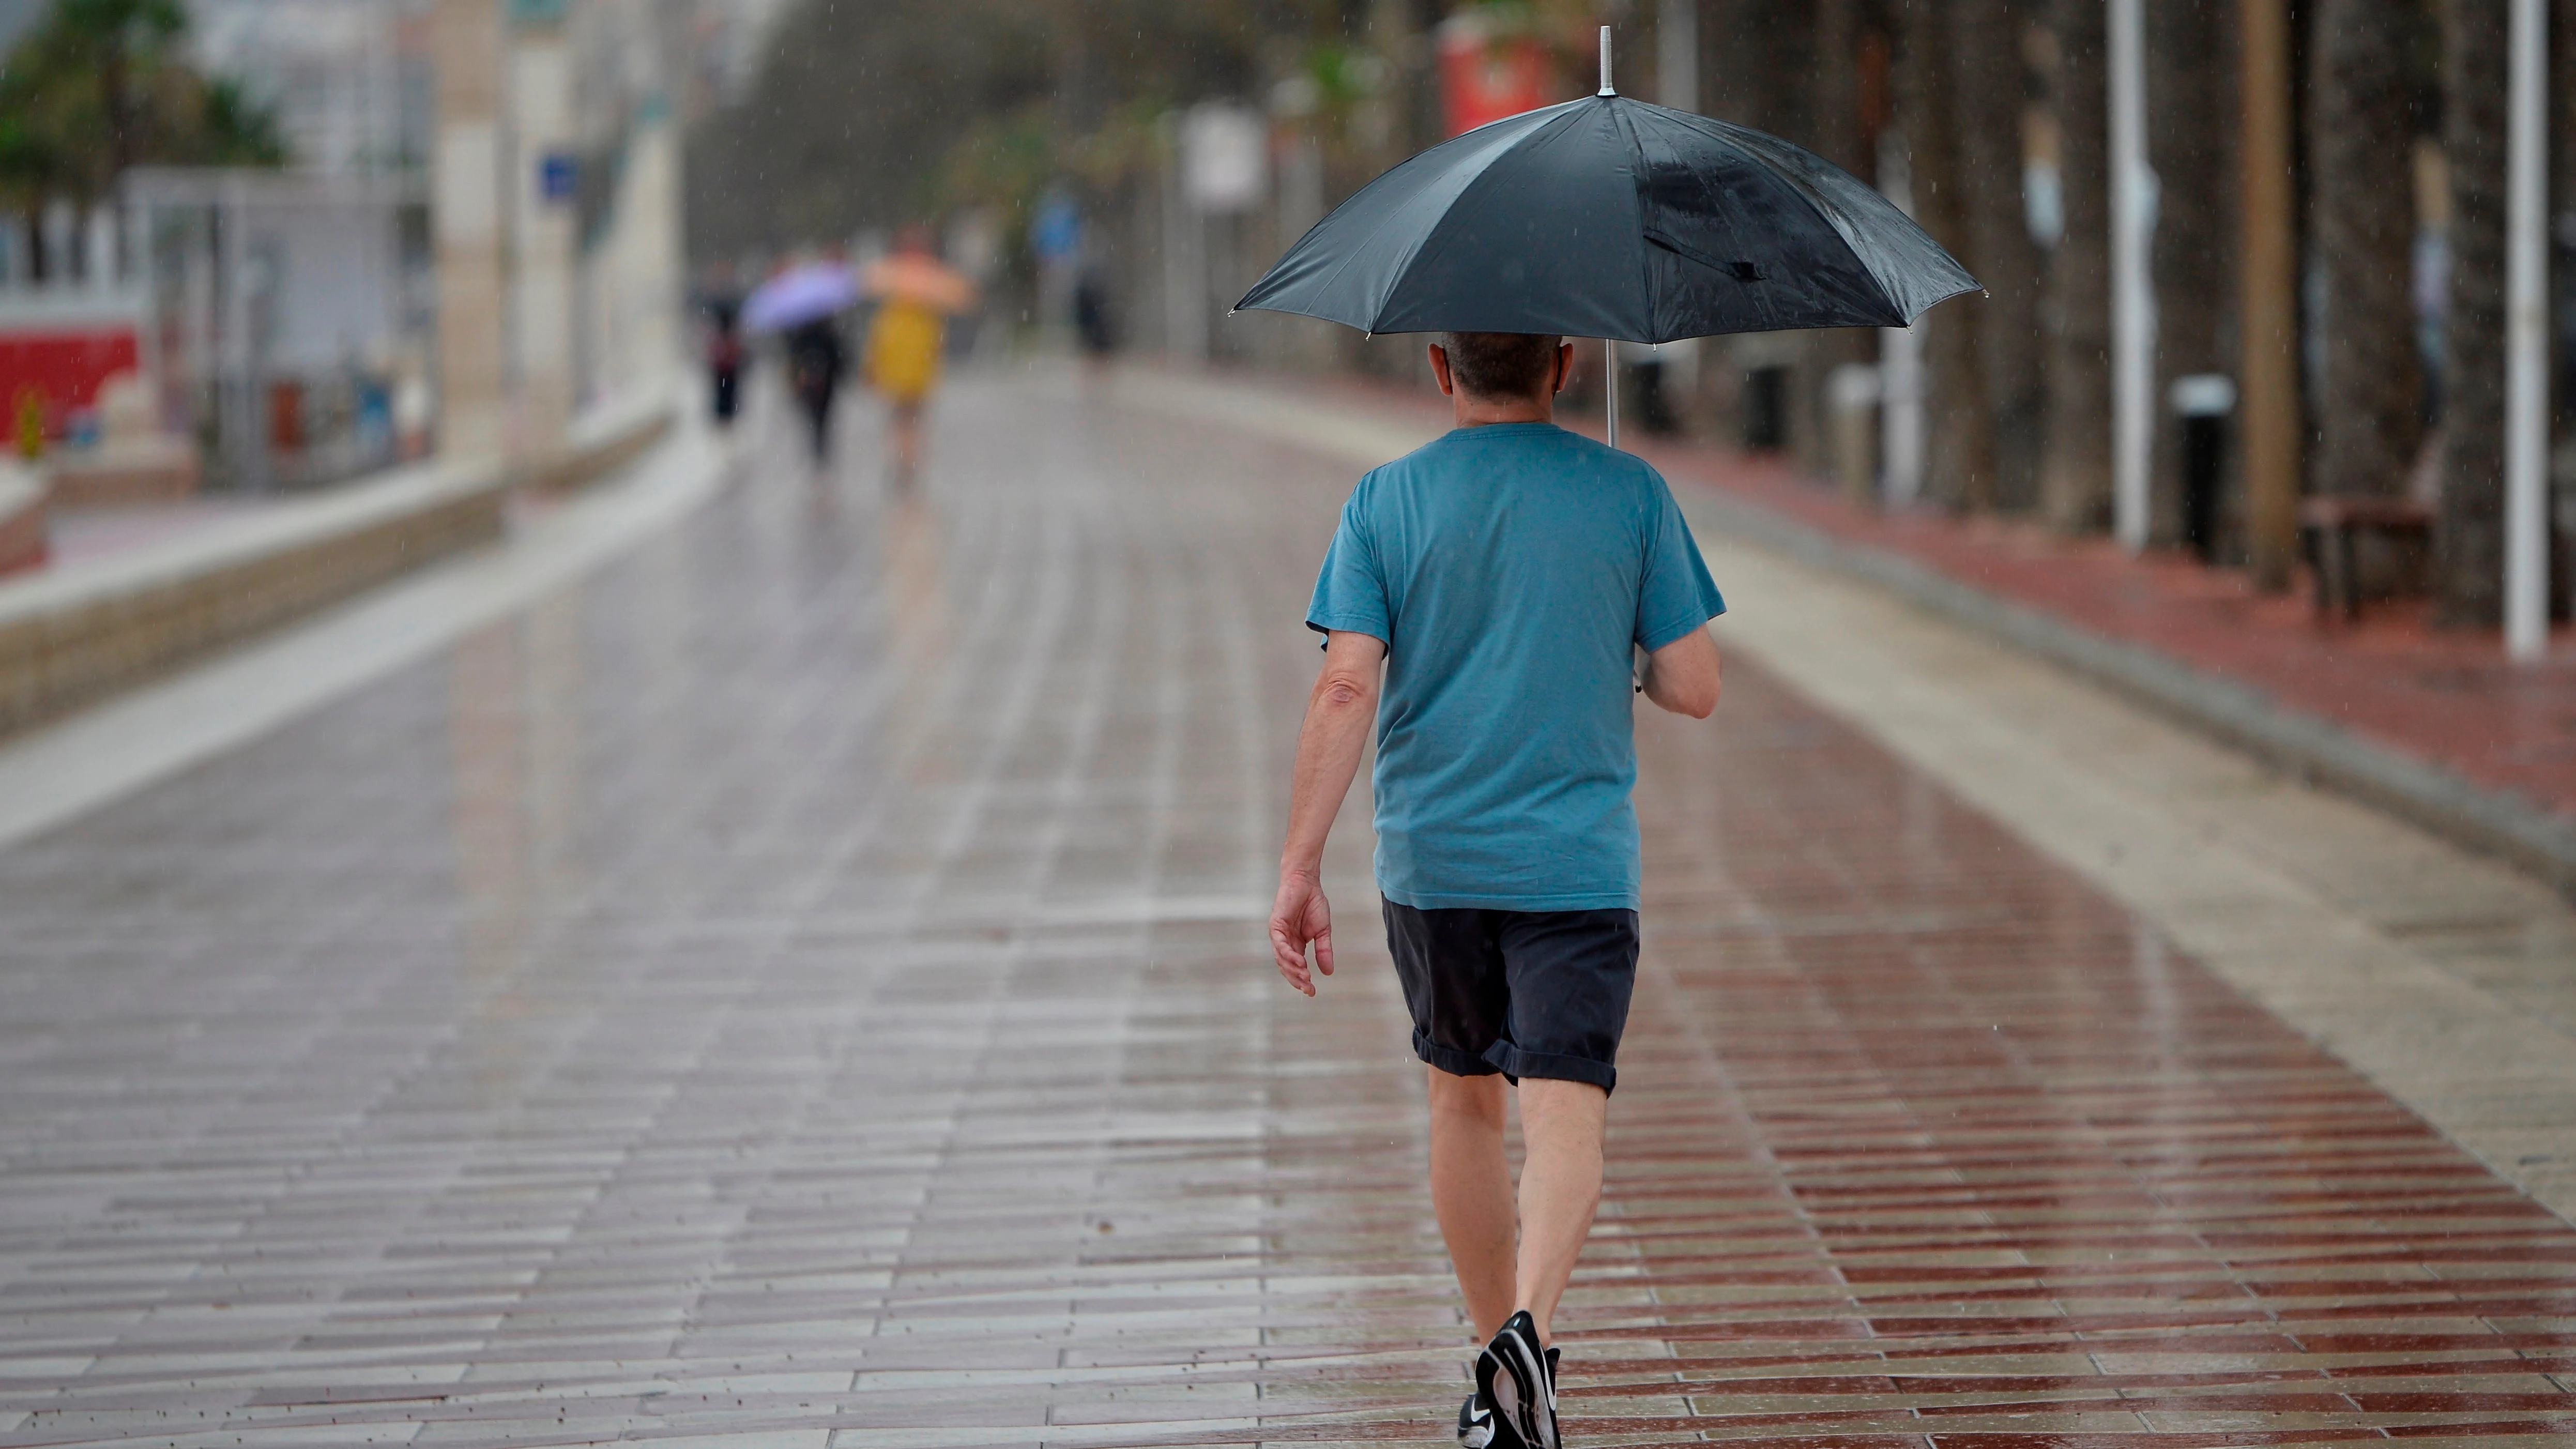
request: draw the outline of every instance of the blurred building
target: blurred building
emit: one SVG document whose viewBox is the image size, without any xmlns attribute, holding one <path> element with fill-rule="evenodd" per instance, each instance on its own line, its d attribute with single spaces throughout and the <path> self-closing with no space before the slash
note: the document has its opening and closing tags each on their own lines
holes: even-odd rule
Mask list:
<svg viewBox="0 0 2576 1449">
<path fill-rule="evenodd" d="M 87 445 L 107 391 L 132 374 L 166 432 L 200 450 L 211 486 L 250 490 L 323 485 L 443 444 L 541 459 L 559 450 L 580 412 L 661 385 L 678 349 L 677 147 L 672 138 L 674 80 L 708 0 L 602 0 L 483 6 L 482 43 L 443 48 L 439 0 L 193 0 L 186 43 L 195 66 L 271 117 L 286 154 L 282 169 L 139 166 L 86 209 L 60 199 L 0 220 L 0 399 L 60 445 Z M 463 150 L 441 147 L 443 89 L 468 98 Z M 42 4 L 0 0 L 0 29 L 35 24 Z M 441 239 L 450 224 L 474 239 L 461 249 Z"/>
<path fill-rule="evenodd" d="M 434 120 L 425 0 L 191 0 L 197 49 L 205 70 L 240 81 L 246 94 L 275 113 L 296 167 L 329 175 L 418 173 L 425 167 Z"/>
</svg>

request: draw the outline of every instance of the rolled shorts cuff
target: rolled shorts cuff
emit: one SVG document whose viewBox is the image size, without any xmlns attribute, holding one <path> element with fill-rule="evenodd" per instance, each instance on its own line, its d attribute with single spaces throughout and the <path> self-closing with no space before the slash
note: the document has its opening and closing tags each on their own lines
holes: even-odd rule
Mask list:
<svg viewBox="0 0 2576 1449">
<path fill-rule="evenodd" d="M 1473 1054 L 1435 1042 L 1418 1030 L 1413 1036 L 1413 1046 L 1418 1058 L 1425 1063 L 1451 1075 L 1470 1077 L 1497 1074 L 1501 1068 Z"/>
<path fill-rule="evenodd" d="M 1501 1071 L 1516 1083 L 1525 1078 L 1582 1082 L 1599 1087 L 1607 1094 L 1615 1092 L 1617 1073 L 1613 1065 L 1584 1057 L 1526 1051 L 1508 1042 L 1497 1040 L 1486 1049 L 1483 1059 L 1490 1069 Z"/>
</svg>

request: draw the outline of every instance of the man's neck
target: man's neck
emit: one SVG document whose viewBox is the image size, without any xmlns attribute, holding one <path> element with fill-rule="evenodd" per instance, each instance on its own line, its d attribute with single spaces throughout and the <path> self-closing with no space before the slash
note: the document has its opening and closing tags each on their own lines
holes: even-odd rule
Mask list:
<svg viewBox="0 0 2576 1449">
<path fill-rule="evenodd" d="M 1455 427 L 1463 428 L 1510 423 L 1553 423 L 1553 398 L 1493 398 L 1471 397 L 1462 390 L 1452 393 Z"/>
</svg>

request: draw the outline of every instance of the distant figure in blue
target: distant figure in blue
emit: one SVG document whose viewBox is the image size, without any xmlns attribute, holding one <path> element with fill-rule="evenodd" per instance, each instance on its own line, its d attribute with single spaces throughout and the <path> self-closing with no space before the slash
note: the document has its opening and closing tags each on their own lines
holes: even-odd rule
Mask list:
<svg viewBox="0 0 2576 1449">
<path fill-rule="evenodd" d="M 1690 718 L 1708 718 L 1720 697 L 1719 654 L 1705 625 L 1725 607 L 1665 481 L 1643 461 L 1555 427 L 1551 415 L 1574 350 L 1554 336 L 1453 332 L 1428 352 L 1457 428 L 1358 482 L 1322 567 L 1306 622 L 1325 636 L 1324 663 L 1299 733 L 1289 823 L 1270 931 L 1278 971 L 1307 996 L 1334 967 L 1331 914 L 1319 876 L 1325 843 L 1374 727 L 1376 868 L 1385 928 L 1429 1084 L 1431 1197 L 1481 1348 L 1456 1428 L 1463 1449 L 1560 1449 L 1551 1322 L 1599 1203 L 1605 1118 L 1640 948 L 1633 695 Z M 1506 1081 L 1516 1086 L 1526 1152 L 1516 1198 L 1505 1155 Z"/>
</svg>

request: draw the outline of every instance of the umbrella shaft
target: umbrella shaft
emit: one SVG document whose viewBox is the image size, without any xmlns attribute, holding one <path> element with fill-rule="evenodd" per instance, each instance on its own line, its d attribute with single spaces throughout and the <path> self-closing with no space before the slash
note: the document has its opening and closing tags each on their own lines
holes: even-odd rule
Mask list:
<svg viewBox="0 0 2576 1449">
<path fill-rule="evenodd" d="M 1618 396 L 1618 366 L 1615 340 L 1603 339 L 1604 357 L 1606 441 L 1611 448 L 1618 447 L 1619 419 Z"/>
</svg>

